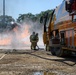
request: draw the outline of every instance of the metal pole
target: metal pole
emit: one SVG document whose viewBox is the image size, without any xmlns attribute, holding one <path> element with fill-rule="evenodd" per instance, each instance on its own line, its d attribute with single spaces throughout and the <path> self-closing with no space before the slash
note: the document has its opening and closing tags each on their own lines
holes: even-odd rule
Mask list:
<svg viewBox="0 0 76 75">
<path fill-rule="evenodd" d="M 5 0 L 3 0 L 3 22 L 5 25 Z"/>
</svg>

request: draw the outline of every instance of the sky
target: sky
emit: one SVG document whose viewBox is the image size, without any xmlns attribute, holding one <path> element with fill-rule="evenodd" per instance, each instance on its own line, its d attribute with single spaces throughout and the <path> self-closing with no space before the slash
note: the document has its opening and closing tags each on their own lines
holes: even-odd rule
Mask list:
<svg viewBox="0 0 76 75">
<path fill-rule="evenodd" d="M 12 16 L 14 19 L 17 19 L 19 15 L 20 14 L 24 14 L 28 13 L 37 14 L 41 12 L 41 11 L 45 11 L 49 9 L 49 10 L 53 9 L 57 6 L 61 4 L 63 0 L 4 0 L 6 1 L 5 5 L 6 3 L 5 7 L 6 5 L 6 15 Z M 2 4 L 3 0 L 0 0 L 0 15 L 2 15 L 2 11 L 3 7 Z"/>
</svg>

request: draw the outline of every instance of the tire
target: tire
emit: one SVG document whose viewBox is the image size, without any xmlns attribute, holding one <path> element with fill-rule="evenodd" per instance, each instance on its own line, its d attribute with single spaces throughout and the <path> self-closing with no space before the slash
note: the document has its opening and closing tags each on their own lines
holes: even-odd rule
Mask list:
<svg viewBox="0 0 76 75">
<path fill-rule="evenodd" d="M 54 47 L 50 47 L 51 54 L 54 55 L 55 55 L 55 48 Z"/>
<path fill-rule="evenodd" d="M 60 47 L 56 47 L 58 48 L 55 48 L 55 52 L 56 56 L 60 57 L 64 55 L 64 49 L 63 51 Z"/>
</svg>

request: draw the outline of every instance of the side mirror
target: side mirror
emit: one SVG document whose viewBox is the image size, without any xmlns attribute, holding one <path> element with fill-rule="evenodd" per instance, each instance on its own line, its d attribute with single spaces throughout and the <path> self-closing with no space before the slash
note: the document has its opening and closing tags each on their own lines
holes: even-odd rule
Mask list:
<svg viewBox="0 0 76 75">
<path fill-rule="evenodd" d="M 66 2 L 65 0 L 65 6 L 66 12 L 68 9 L 67 0 Z"/>
<path fill-rule="evenodd" d="M 41 16 L 40 21 L 40 23 L 43 23 L 43 16 Z"/>
<path fill-rule="evenodd" d="M 44 23 L 42 22 L 45 21 L 47 22 L 48 17 L 48 13 L 45 13 L 44 15 L 40 17 L 40 23 Z"/>
<path fill-rule="evenodd" d="M 65 3 L 65 7 L 66 11 L 68 11 L 70 14 L 72 12 L 71 8 L 71 4 L 66 1 Z"/>
</svg>

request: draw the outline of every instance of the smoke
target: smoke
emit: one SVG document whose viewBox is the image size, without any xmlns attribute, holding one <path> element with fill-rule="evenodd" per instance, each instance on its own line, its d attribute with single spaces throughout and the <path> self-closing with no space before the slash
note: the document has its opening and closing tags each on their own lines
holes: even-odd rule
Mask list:
<svg viewBox="0 0 76 75">
<path fill-rule="evenodd" d="M 38 46 L 43 47 L 44 47 L 43 40 L 43 26 L 44 25 L 40 24 L 39 20 L 38 20 L 34 22 L 30 20 L 27 21 L 26 19 L 23 23 L 23 25 L 26 25 L 27 26 L 28 24 L 29 28 L 29 32 L 31 36 L 32 32 L 38 33 L 39 37 L 39 39 Z"/>
<path fill-rule="evenodd" d="M 5 49 L 23 49 L 30 48 L 30 43 L 31 45 L 30 40 L 31 39 L 29 39 L 31 34 L 32 34 L 33 31 L 39 34 L 39 40 L 38 45 L 39 47 L 43 47 L 42 34 L 43 31 L 42 26 L 38 21 L 34 22 L 33 22 L 29 20 L 30 21 L 25 20 L 23 23 L 19 24 L 17 22 L 17 26 L 15 26 L 15 28 L 13 30 L 2 33 L 0 33 L 0 48 Z"/>
<path fill-rule="evenodd" d="M 28 41 L 27 42 L 27 37 L 29 37 L 29 30 L 28 32 L 29 28 L 27 24 L 26 26 L 24 25 L 23 25 L 19 27 L 17 26 L 11 31 L 3 32 L 5 33 L 0 33 L 0 48 L 6 48 L 4 49 L 9 48 L 14 49 L 26 47 L 30 44 L 28 39 Z"/>
</svg>

